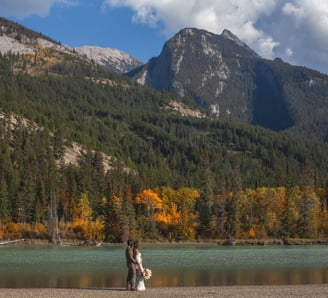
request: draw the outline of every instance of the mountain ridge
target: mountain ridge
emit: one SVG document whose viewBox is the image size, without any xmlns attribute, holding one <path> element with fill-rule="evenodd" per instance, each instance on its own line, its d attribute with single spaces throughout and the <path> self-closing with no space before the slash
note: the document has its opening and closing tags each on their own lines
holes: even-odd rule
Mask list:
<svg viewBox="0 0 328 298">
<path fill-rule="evenodd" d="M 126 73 L 139 66 L 143 64 L 142 62 L 128 54 L 120 50 L 112 48 L 104 48 L 96 46 L 81 46 L 83 47 L 74 48 L 75 51 L 82 56 L 98 64 L 116 72 L 120 74 Z"/>
<path fill-rule="evenodd" d="M 294 66 L 284 62 L 280 59 L 270 60 L 262 58 L 228 30 L 224 30 L 221 35 L 214 34 L 207 31 L 195 28 L 185 28 L 179 32 L 165 43 L 159 56 L 150 59 L 148 63 L 130 72 L 128 76 L 143 85 L 162 91 L 174 92 L 183 99 L 193 98 L 195 103 L 208 111 L 211 115 L 224 120 L 234 121 L 259 125 L 277 131 L 285 131 L 297 134 L 306 138 L 328 141 L 328 126 L 323 115 L 328 109 L 328 91 L 325 87 L 328 83 L 328 76 L 304 67 Z M 304 111 L 312 111 L 313 115 L 308 114 Z M 308 82 L 317 82 L 310 86 Z"/>
<path fill-rule="evenodd" d="M 122 74 L 129 71 L 142 64 L 139 60 L 124 52 L 117 49 L 107 48 L 103 48 L 95 46 L 86 46 L 75 48 L 60 43 L 40 33 L 37 33 L 31 30 L 9 20 L 0 17 L 0 53 L 5 54 L 10 52 L 25 55 L 35 55 L 41 50 L 51 49 L 52 50 L 79 56 L 94 62 L 117 73 Z"/>
<path fill-rule="evenodd" d="M 206 111 L 212 117 L 224 120 L 259 125 L 277 131 L 285 131 L 303 137 L 328 142 L 328 125 L 325 119 L 325 115 L 328 111 L 328 76 L 304 67 L 294 66 L 284 62 L 278 58 L 274 60 L 263 59 L 229 30 L 224 30 L 220 36 L 201 29 L 193 28 L 182 29 L 164 44 L 163 49 L 159 56 L 151 58 L 146 65 L 121 50 L 94 47 L 84 47 L 84 54 L 82 49 L 74 49 L 55 41 L 48 37 L 0 17 L 0 53 L 6 53 L 10 52 L 23 54 L 29 56 L 28 63 L 32 65 L 38 63 L 41 67 L 45 63 L 53 64 L 57 61 L 63 61 L 64 57 L 58 57 L 57 52 L 83 58 L 121 74 L 129 70 L 128 76 L 143 85 L 162 91 L 174 92 L 184 103 Z"/>
</svg>

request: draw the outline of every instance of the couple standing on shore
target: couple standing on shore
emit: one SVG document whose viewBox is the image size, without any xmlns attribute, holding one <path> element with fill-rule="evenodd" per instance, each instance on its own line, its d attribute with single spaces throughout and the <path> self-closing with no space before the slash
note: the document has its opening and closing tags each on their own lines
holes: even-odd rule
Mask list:
<svg viewBox="0 0 328 298">
<path fill-rule="evenodd" d="M 137 241 L 133 241 L 129 239 L 128 241 L 127 239 L 126 256 L 127 265 L 128 269 L 128 273 L 126 282 L 127 290 L 138 291 L 144 291 L 145 289 L 144 278 L 145 271 L 142 264 L 142 259 L 141 254 L 139 250 L 139 242 Z"/>
</svg>

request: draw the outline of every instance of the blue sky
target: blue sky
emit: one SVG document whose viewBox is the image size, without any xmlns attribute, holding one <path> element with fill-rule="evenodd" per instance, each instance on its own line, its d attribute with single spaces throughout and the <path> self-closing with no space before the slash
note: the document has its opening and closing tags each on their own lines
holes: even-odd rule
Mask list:
<svg viewBox="0 0 328 298">
<path fill-rule="evenodd" d="M 103 1 L 97 0 L 95 1 L 79 1 L 78 5 L 67 6 L 59 5 L 52 5 L 47 16 L 33 14 L 22 16 L 14 13 L 5 15 L 6 17 L 43 34 L 72 47 L 77 47 L 85 45 L 94 45 L 104 47 L 117 48 L 132 55 L 145 63 L 151 57 L 159 54 L 167 37 L 166 35 L 154 28 L 150 27 L 146 24 L 132 22 L 133 12 L 130 8 L 117 8 L 103 7 Z"/>
<path fill-rule="evenodd" d="M 328 74 L 328 0 L 190 0 L 186 1 L 176 0 L 0 0 L 0 12 L 2 16 L 18 22 L 34 30 L 72 47 L 87 45 L 116 48 L 126 52 L 144 62 L 153 57 L 159 55 L 165 41 L 181 29 L 187 27 L 195 27 L 219 34 L 225 29 L 230 30 L 264 58 L 273 59 L 278 57 L 292 64 L 306 66 Z"/>
</svg>

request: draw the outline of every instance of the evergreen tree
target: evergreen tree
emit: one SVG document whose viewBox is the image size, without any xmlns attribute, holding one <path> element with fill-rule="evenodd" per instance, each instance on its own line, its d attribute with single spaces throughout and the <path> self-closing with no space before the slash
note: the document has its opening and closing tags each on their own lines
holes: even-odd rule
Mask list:
<svg viewBox="0 0 328 298">
<path fill-rule="evenodd" d="M 294 237 L 296 234 L 296 226 L 297 222 L 296 211 L 296 202 L 298 198 L 300 195 L 299 188 L 297 187 L 292 187 L 287 189 L 287 190 L 284 207 L 281 225 L 281 233 L 283 237 L 283 238 L 287 238 Z"/>
<path fill-rule="evenodd" d="M 316 239 L 318 236 L 319 219 L 320 209 L 320 201 L 318 197 L 312 192 L 308 190 L 306 190 L 303 195 L 299 202 L 299 217 L 297 223 L 299 233 L 298 233 L 301 238 L 305 238 Z"/>
<path fill-rule="evenodd" d="M 211 226 L 212 208 L 214 199 L 213 188 L 213 177 L 211 172 L 209 156 L 208 152 L 205 149 L 201 165 L 202 169 L 201 186 L 200 194 L 200 198 L 198 202 L 199 220 L 200 221 L 199 234 L 204 237 L 209 238 L 212 232 L 211 230 Z"/>
<path fill-rule="evenodd" d="M 11 218 L 10 210 L 9 199 L 8 193 L 7 184 L 4 178 L 2 177 L 0 181 L 0 224 L 1 222 L 3 223 L 8 222 Z"/>
</svg>

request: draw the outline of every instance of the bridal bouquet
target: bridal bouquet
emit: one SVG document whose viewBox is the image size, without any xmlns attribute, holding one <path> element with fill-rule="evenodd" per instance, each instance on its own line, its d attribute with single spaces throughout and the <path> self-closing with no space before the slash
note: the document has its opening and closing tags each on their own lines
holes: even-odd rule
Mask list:
<svg viewBox="0 0 328 298">
<path fill-rule="evenodd" d="M 152 271 L 148 268 L 145 268 L 143 272 L 143 276 L 145 280 L 149 280 L 150 279 L 152 275 Z"/>
</svg>

